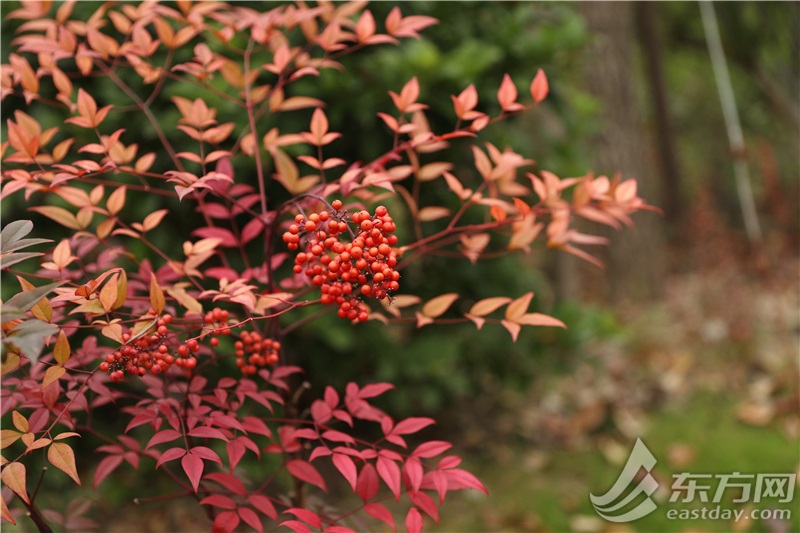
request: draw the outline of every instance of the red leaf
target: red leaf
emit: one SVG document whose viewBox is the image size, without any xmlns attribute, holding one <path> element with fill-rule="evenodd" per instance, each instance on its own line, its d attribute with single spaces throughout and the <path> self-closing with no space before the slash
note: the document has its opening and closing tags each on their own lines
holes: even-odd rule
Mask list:
<svg viewBox="0 0 800 533">
<path fill-rule="evenodd" d="M 181 464 L 183 469 L 190 481 L 195 492 L 198 492 L 199 484 L 201 478 L 204 466 L 201 458 L 195 455 L 190 452 L 190 453 L 185 454 L 181 460 Z"/>
<path fill-rule="evenodd" d="M 243 245 L 249 242 L 255 238 L 263 232 L 264 225 L 261 219 L 257 218 L 253 218 L 246 224 L 242 230 L 241 234 L 241 238 Z"/>
<path fill-rule="evenodd" d="M 316 458 L 321 457 L 333 455 L 332 454 L 331 450 L 324 446 L 319 446 L 313 450 L 309 457 L 309 462 L 313 462 Z"/>
<path fill-rule="evenodd" d="M 350 484 L 354 492 L 356 490 L 357 478 L 357 470 L 354 462 L 349 456 L 341 454 L 333 454 L 332 460 L 334 465 Z"/>
<path fill-rule="evenodd" d="M 409 494 L 409 497 L 413 504 L 421 509 L 435 520 L 438 525 L 439 519 L 438 509 L 433 499 L 429 495 L 421 491 L 420 492 Z"/>
<path fill-rule="evenodd" d="M 379 457 L 377 461 L 377 471 L 378 473 L 393 493 L 398 501 L 400 497 L 400 488 L 401 476 L 399 468 L 395 462 L 384 457 Z"/>
<path fill-rule="evenodd" d="M 439 470 L 455 468 L 462 462 L 461 458 L 456 456 L 448 456 L 442 459 L 441 459 L 437 467 Z"/>
<path fill-rule="evenodd" d="M 340 442 L 344 443 L 355 444 L 355 439 L 351 436 L 339 431 L 332 430 L 328 430 L 323 433 L 321 437 L 327 440 L 335 442 Z"/>
<path fill-rule="evenodd" d="M 421 533 L 422 529 L 422 518 L 418 510 L 412 507 L 408 512 L 406 518 L 405 523 L 406 529 L 408 533 Z"/>
<path fill-rule="evenodd" d="M 236 505 L 234 501 L 230 498 L 226 496 L 219 494 L 214 494 L 200 500 L 199 505 L 209 505 L 220 508 L 225 509 L 235 509 Z"/>
<path fill-rule="evenodd" d="M 95 471 L 94 480 L 94 490 L 96 491 L 98 487 L 106 477 L 112 473 L 121 463 L 123 459 L 121 455 L 111 455 L 102 459 L 99 463 Z"/>
<path fill-rule="evenodd" d="M 472 474 L 462 469 L 450 469 L 441 471 L 448 477 L 448 489 L 452 490 L 467 489 L 472 489 L 480 491 L 488 496 L 488 492 L 484 485 Z"/>
<path fill-rule="evenodd" d="M 245 452 L 244 445 L 237 440 L 233 440 L 226 443 L 226 449 L 229 461 L 229 465 L 231 473 L 243 456 Z"/>
<path fill-rule="evenodd" d="M 412 489 L 415 492 L 419 491 L 422 482 L 423 474 L 423 468 L 420 461 L 414 457 L 410 457 L 405 463 L 403 468 L 407 476 Z"/>
<path fill-rule="evenodd" d="M 364 502 L 366 502 L 375 497 L 378 491 L 378 477 L 374 467 L 371 463 L 365 464 L 360 473 L 357 484 L 357 492 Z"/>
<path fill-rule="evenodd" d="M 198 426 L 190 431 L 188 434 L 190 436 L 204 438 L 214 438 L 223 440 L 228 441 L 228 437 L 218 429 L 207 426 Z"/>
<path fill-rule="evenodd" d="M 433 419 L 425 417 L 411 417 L 399 422 L 394 428 L 391 433 L 397 435 L 399 435 L 415 433 L 426 427 L 436 423 Z"/>
<path fill-rule="evenodd" d="M 324 397 L 325 402 L 331 409 L 335 409 L 339 402 L 339 396 L 335 389 L 331 386 L 327 386 L 325 390 Z"/>
<path fill-rule="evenodd" d="M 252 506 L 265 515 L 276 521 L 278 518 L 278 514 L 273 504 L 267 497 L 260 494 L 252 494 L 248 496 L 248 500 Z"/>
<path fill-rule="evenodd" d="M 540 103 L 547 95 L 549 91 L 548 82 L 545 74 L 543 70 L 539 69 L 530 87 L 532 97 L 535 103 Z"/>
<path fill-rule="evenodd" d="M 233 511 L 225 511 L 216 516 L 212 528 L 212 533 L 232 533 L 236 528 L 240 522 L 238 514 Z"/>
<path fill-rule="evenodd" d="M 375 384 L 371 384 L 367 385 L 360 390 L 357 396 L 362 399 L 375 397 L 380 395 L 394 388 L 394 385 L 387 383 L 379 383 Z"/>
<path fill-rule="evenodd" d="M 145 447 L 146 450 L 153 446 L 163 443 L 172 441 L 181 437 L 181 433 L 175 430 L 170 429 L 166 429 L 155 434 L 149 441 Z"/>
<path fill-rule="evenodd" d="M 445 495 L 449 487 L 447 479 L 442 472 L 435 471 L 430 473 L 431 475 L 431 480 L 439 496 L 439 504 L 441 505 L 444 501 Z"/>
<path fill-rule="evenodd" d="M 222 462 L 217 454 L 212 450 L 204 446 L 195 446 L 188 452 L 204 459 L 209 460 L 217 463 L 221 465 Z"/>
<path fill-rule="evenodd" d="M 301 460 L 291 460 L 286 463 L 286 468 L 292 476 L 318 487 L 327 492 L 327 489 L 324 480 L 317 470 L 308 462 Z"/>
<path fill-rule="evenodd" d="M 254 433 L 268 437 L 272 437 L 272 432 L 266 425 L 263 421 L 255 417 L 248 416 L 243 419 L 242 424 L 245 430 L 250 433 Z"/>
<path fill-rule="evenodd" d="M 444 441 L 429 441 L 418 446 L 411 455 L 415 457 L 428 458 L 434 457 L 443 453 L 452 447 L 452 444 Z"/>
<path fill-rule="evenodd" d="M 307 525 L 302 522 L 295 520 L 289 520 L 281 523 L 278 525 L 287 527 L 291 529 L 296 533 L 310 533 L 310 530 Z"/>
<path fill-rule="evenodd" d="M 239 478 L 231 474 L 220 472 L 213 472 L 205 475 L 203 479 L 214 481 L 237 495 L 244 495 L 246 491 L 244 484 Z"/>
<path fill-rule="evenodd" d="M 256 513 L 252 510 L 246 507 L 242 507 L 237 510 L 240 517 L 249 525 L 254 529 L 260 533 L 263 532 L 263 528 L 262 523 L 260 519 Z"/>
<path fill-rule="evenodd" d="M 320 517 L 315 513 L 306 509 L 296 508 L 290 508 L 286 510 L 285 509 L 284 514 L 288 513 L 293 515 L 303 521 L 316 528 L 320 528 L 322 524 Z"/>
<path fill-rule="evenodd" d="M 396 530 L 394 519 L 392 514 L 384 505 L 377 503 L 368 503 L 363 507 L 366 513 L 375 518 L 382 521 L 390 526 L 392 530 Z"/>
</svg>

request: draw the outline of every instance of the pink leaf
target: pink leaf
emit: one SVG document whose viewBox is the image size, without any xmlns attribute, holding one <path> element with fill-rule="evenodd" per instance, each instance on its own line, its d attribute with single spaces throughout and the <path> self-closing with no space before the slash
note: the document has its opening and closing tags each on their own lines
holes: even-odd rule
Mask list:
<svg viewBox="0 0 800 533">
<path fill-rule="evenodd" d="M 209 460 L 217 463 L 222 465 L 222 462 L 219 457 L 214 451 L 207 447 L 203 446 L 196 446 L 191 449 L 189 453 L 193 454 L 203 459 Z"/>
<path fill-rule="evenodd" d="M 429 458 L 434 457 L 443 453 L 452 447 L 452 444 L 444 441 L 429 441 L 418 446 L 412 454 L 413 457 Z"/>
<path fill-rule="evenodd" d="M 236 528 L 240 522 L 238 514 L 233 511 L 223 511 L 215 518 L 212 529 L 215 533 L 219 532 L 222 533 L 232 533 Z"/>
<path fill-rule="evenodd" d="M 279 525 L 287 527 L 291 529 L 296 533 L 310 533 L 311 531 L 305 523 L 295 520 L 288 520 L 280 523 Z"/>
<path fill-rule="evenodd" d="M 431 480 L 439 496 L 439 504 L 441 505 L 444 501 L 445 495 L 449 487 L 447 479 L 443 473 L 438 471 L 430 472 L 431 476 Z"/>
<path fill-rule="evenodd" d="M 253 218 L 243 227 L 241 234 L 241 240 L 244 245 L 263 233 L 264 228 L 264 224 L 261 219 L 257 218 Z"/>
<path fill-rule="evenodd" d="M 351 436 L 339 431 L 332 430 L 328 430 L 323 433 L 321 437 L 327 440 L 335 442 L 340 442 L 352 444 L 355 444 L 355 439 Z"/>
<path fill-rule="evenodd" d="M 467 489 L 475 489 L 488 495 L 488 492 L 484 485 L 472 474 L 462 469 L 450 469 L 441 471 L 448 477 L 448 487 L 450 490 Z"/>
<path fill-rule="evenodd" d="M 394 388 L 394 385 L 387 383 L 378 383 L 376 384 L 369 384 L 362 388 L 358 394 L 358 397 L 362 399 L 370 398 L 378 396 Z"/>
<path fill-rule="evenodd" d="M 329 449 L 324 446 L 319 446 L 313 450 L 309 457 L 309 463 L 320 457 L 330 456 L 333 452 Z"/>
<path fill-rule="evenodd" d="M 378 503 L 368 503 L 363 507 L 366 513 L 375 518 L 382 521 L 390 526 L 392 530 L 396 530 L 396 528 L 393 515 L 386 507 Z"/>
<path fill-rule="evenodd" d="M 164 452 L 159 458 L 156 465 L 156 469 L 162 464 L 176 459 L 182 457 L 186 454 L 186 450 L 183 448 L 179 448 L 175 447 L 177 448 L 172 448 Z"/>
<path fill-rule="evenodd" d="M 166 429 L 155 434 L 149 441 L 145 448 L 148 449 L 153 446 L 163 443 L 172 441 L 181 437 L 181 433 L 177 431 L 170 429 Z"/>
<path fill-rule="evenodd" d="M 357 492 L 364 502 L 366 502 L 375 497 L 378 491 L 378 476 L 372 464 L 368 463 L 363 466 L 358 478 L 357 487 Z"/>
<path fill-rule="evenodd" d="M 230 498 L 226 496 L 219 494 L 215 494 L 204 498 L 198 503 L 201 505 L 209 505 L 220 508 L 225 509 L 235 509 L 236 505 L 234 501 Z"/>
<path fill-rule="evenodd" d="M 286 468 L 292 476 L 318 487 L 327 492 L 327 489 L 324 480 L 317 470 L 308 462 L 301 460 L 291 460 L 286 463 Z"/>
<path fill-rule="evenodd" d="M 413 504 L 421 509 L 438 523 L 439 521 L 439 516 L 438 509 L 433 499 L 429 495 L 421 491 L 420 492 L 409 494 L 409 497 Z"/>
<path fill-rule="evenodd" d="M 399 435 L 415 433 L 426 427 L 436 423 L 433 419 L 425 417 L 412 417 L 399 422 L 392 431 L 392 434 Z"/>
<path fill-rule="evenodd" d="M 545 74 L 543 70 L 539 69 L 531 85 L 530 90 L 534 102 L 538 104 L 546 97 L 549 91 L 548 82 Z"/>
<path fill-rule="evenodd" d="M 408 512 L 406 517 L 405 522 L 406 529 L 408 533 L 421 533 L 422 529 L 422 518 L 418 510 L 412 507 Z"/>
<path fill-rule="evenodd" d="M 276 521 L 278 518 L 278 514 L 273 504 L 267 497 L 260 494 L 252 494 L 248 496 L 248 500 L 253 507 L 265 515 Z"/>
<path fill-rule="evenodd" d="M 312 404 L 310 411 L 313 419 L 317 424 L 324 424 L 330 420 L 332 416 L 332 412 L 331 407 L 326 402 L 319 400 L 315 400 Z"/>
<path fill-rule="evenodd" d="M 379 457 L 377 461 L 377 472 L 387 485 L 395 496 L 398 501 L 400 496 L 400 487 L 401 477 L 399 468 L 395 462 L 384 457 Z"/>
<path fill-rule="evenodd" d="M 288 513 L 293 515 L 303 521 L 316 528 L 320 528 L 322 524 L 320 517 L 315 513 L 306 509 L 296 508 L 290 508 L 286 510 L 285 509 L 284 514 Z"/>
<path fill-rule="evenodd" d="M 236 237 L 234 235 L 231 231 L 223 228 L 213 227 L 202 227 L 193 231 L 192 234 L 205 238 L 216 238 L 221 239 L 220 245 L 224 247 L 234 247 L 238 246 Z"/>
<path fill-rule="evenodd" d="M 243 495 L 246 493 L 246 489 L 242 481 L 237 477 L 231 474 L 222 472 L 213 472 L 205 475 L 203 479 L 214 481 L 229 490 L 233 493 L 239 495 Z"/>
<path fill-rule="evenodd" d="M 246 507 L 242 507 L 237 510 L 240 517 L 251 527 L 260 533 L 263 532 L 263 528 L 262 523 L 260 519 L 254 511 Z"/>
<path fill-rule="evenodd" d="M 235 440 L 226 442 L 226 449 L 229 461 L 230 472 L 232 472 L 243 456 L 245 452 L 244 445 L 239 442 Z"/>
<path fill-rule="evenodd" d="M 357 470 L 354 462 L 349 456 L 342 454 L 333 454 L 332 460 L 334 465 L 350 484 L 355 493 L 357 482 Z"/>
<path fill-rule="evenodd" d="M 96 491 L 101 482 L 120 465 L 123 459 L 121 455 L 111 455 L 102 459 L 99 463 L 95 471 L 94 480 L 94 490 Z"/>
<path fill-rule="evenodd" d="M 190 481 L 195 492 L 198 491 L 200 479 L 201 479 L 204 465 L 202 459 L 198 456 L 187 453 L 181 460 L 181 464 L 183 469 Z"/>
<path fill-rule="evenodd" d="M 415 492 L 419 491 L 423 477 L 423 468 L 420 461 L 414 457 L 410 457 L 405 463 L 403 468 L 407 476 L 412 489 Z"/>
<path fill-rule="evenodd" d="M 438 464 L 437 469 L 441 470 L 454 468 L 461 464 L 462 461 L 460 457 L 454 456 L 448 456 L 441 459 Z"/>
<path fill-rule="evenodd" d="M 331 409 L 335 409 L 339 402 L 339 396 L 335 389 L 331 386 L 327 386 L 325 390 L 324 397 L 325 402 Z"/>
<path fill-rule="evenodd" d="M 193 437 L 208 438 L 214 438 L 223 440 L 227 441 L 228 437 L 218 429 L 207 426 L 198 426 L 190 431 L 188 435 Z"/>
</svg>

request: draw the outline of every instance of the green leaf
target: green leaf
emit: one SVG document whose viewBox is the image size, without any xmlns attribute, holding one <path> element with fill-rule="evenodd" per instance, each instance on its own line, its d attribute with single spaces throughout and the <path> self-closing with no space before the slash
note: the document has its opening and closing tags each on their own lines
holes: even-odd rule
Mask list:
<svg viewBox="0 0 800 533">
<path fill-rule="evenodd" d="M 0 252 L 3 253 L 10 251 L 8 247 L 19 240 L 32 231 L 33 227 L 33 223 L 29 220 L 17 220 L 6 225 L 0 233 Z"/>
<path fill-rule="evenodd" d="M 21 353 L 29 358 L 34 365 L 37 362 L 45 343 L 45 340 L 50 336 L 58 332 L 58 327 L 44 322 L 37 319 L 32 319 L 24 322 L 12 330 L 10 335 L 4 339 L 5 342 L 13 344 Z"/>
<path fill-rule="evenodd" d="M 54 241 L 50 239 L 34 238 L 30 239 L 23 239 L 18 241 L 14 243 L 10 243 L 3 242 L 1 252 L 6 253 L 24 248 L 38 244 L 50 243 Z"/>
<path fill-rule="evenodd" d="M 66 281 L 60 281 L 41 286 L 29 291 L 22 292 L 17 294 L 4 303 L 4 308 L 8 307 L 12 312 L 17 310 L 22 311 L 26 311 L 30 309 L 52 290 L 64 284 Z M 5 309 L 3 309 L 4 312 L 2 317 L 0 317 L 0 322 L 5 322 L 8 320 L 5 315 Z"/>
<path fill-rule="evenodd" d="M 12 253 L 8 255 L 0 256 L 0 269 L 4 269 L 23 261 L 31 258 L 44 255 L 43 253 L 38 253 L 28 252 L 26 253 Z"/>
</svg>

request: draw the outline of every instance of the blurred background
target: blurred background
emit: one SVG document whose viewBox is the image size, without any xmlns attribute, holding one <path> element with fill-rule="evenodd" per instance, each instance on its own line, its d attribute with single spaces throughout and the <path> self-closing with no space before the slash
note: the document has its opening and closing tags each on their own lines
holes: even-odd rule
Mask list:
<svg viewBox="0 0 800 533">
<path fill-rule="evenodd" d="M 344 59 L 347 76 L 334 71 L 297 83 L 296 92 L 325 99 L 330 124 L 346 135 L 331 146 L 331 156 L 365 161 L 382 153 L 390 141 L 374 112 L 390 108 L 386 90 L 397 90 L 414 75 L 418 76 L 434 132 L 453 127 L 450 96 L 475 83 L 485 112 L 496 111 L 495 95 L 504 73 L 509 72 L 523 95 L 537 69 L 544 69 L 550 82 L 550 97 L 533 112 L 487 129 L 485 138 L 500 147 L 509 146 L 561 177 L 620 172 L 639 181 L 641 195 L 664 212 L 637 214 L 633 230 L 610 234 L 612 246 L 599 252 L 607 266 L 604 271 L 566 255 L 542 250 L 481 262 L 435 257 L 413 263 L 404 274 L 403 291 L 427 297 L 455 290 L 467 300 L 535 291 L 534 306 L 565 321 L 570 329 L 526 328 L 514 344 L 504 329 L 467 325 L 416 329 L 368 323 L 352 329 L 332 315 L 309 324 L 287 341 L 287 348 L 313 384 L 388 381 L 398 386 L 380 405 L 396 416 L 434 416 L 440 423 L 424 437 L 451 440 L 491 495 L 449 494 L 437 531 L 611 532 L 682 531 L 788 532 L 800 530 L 799 500 L 780 506 L 793 509 L 791 520 L 668 520 L 661 510 L 630 524 L 608 524 L 594 513 L 587 494 L 602 494 L 613 484 L 636 438 L 640 436 L 659 461 L 652 473 L 667 490 L 675 473 L 798 472 L 800 432 L 798 378 L 799 304 L 798 211 L 800 188 L 800 4 L 763 2 L 713 3 L 745 144 L 731 148 L 698 3 L 419 2 L 402 4 L 403 12 L 437 17 L 441 23 L 423 32 L 423 39 L 369 49 Z M 196 519 L 172 505 L 127 510 L 132 479 L 106 482 L 98 512 L 134 517 L 137 530 L 172 531 Z M 466 144 L 453 143 L 457 175 L 475 172 Z M 280 116 L 281 131 L 301 131 L 311 111 Z M 732 492 L 721 502 L 725 509 L 775 508 L 776 502 L 736 503 Z M 95 96 L 109 104 L 120 98 L 113 86 L 97 78 Z M 140 146 L 155 148 L 159 143 L 145 123 L 124 126 L 141 134 Z M 395 2 L 372 4 L 376 20 L 383 20 Z M 164 98 L 164 122 L 177 122 L 177 110 Z M 154 197 L 138 204 L 143 213 L 159 208 Z M 446 206 L 449 192 L 439 190 L 430 200 Z M 751 189 L 737 187 L 736 162 Z M 12 25 L 4 20 L 2 42 L 10 43 Z M 22 207 L 3 204 L 5 221 Z M 64 117 L 36 116 L 45 126 Z M 115 521 L 116 530 L 132 530 L 128 521 Z M 654 498 L 664 504 L 670 491 L 660 490 Z M 237 180 L 248 175 L 247 168 L 236 165 Z M 742 206 L 754 207 L 747 223 Z M 669 508 L 700 508 L 697 503 Z M 4 103 L 4 117 L 15 106 Z"/>
</svg>

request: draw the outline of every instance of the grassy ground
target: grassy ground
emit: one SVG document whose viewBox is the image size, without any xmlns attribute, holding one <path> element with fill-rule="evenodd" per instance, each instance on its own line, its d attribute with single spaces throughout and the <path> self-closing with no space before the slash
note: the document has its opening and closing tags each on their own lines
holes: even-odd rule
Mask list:
<svg viewBox="0 0 800 533">
<path fill-rule="evenodd" d="M 742 531 L 800 531 L 800 511 L 796 502 L 782 506 L 793 511 L 791 521 L 783 526 L 742 519 L 739 523 L 729 520 L 669 520 L 665 512 L 670 509 L 701 509 L 700 505 L 680 505 L 667 502 L 673 473 L 795 472 L 798 465 L 797 441 L 787 436 L 777 426 L 757 427 L 744 425 L 735 418 L 735 404 L 730 396 L 720 394 L 700 396 L 678 409 L 667 410 L 650 417 L 642 438 L 659 461 L 653 472 L 664 492 L 655 493 L 660 507 L 650 515 L 626 525 L 606 523 L 595 514 L 588 497 L 589 493 L 602 494 L 612 485 L 621 469 L 619 462 L 620 450 L 626 460 L 628 450 L 607 449 L 606 454 L 600 452 L 607 443 L 587 441 L 573 449 L 554 449 L 531 456 L 531 450 L 518 449 L 501 463 L 482 461 L 468 465 L 486 484 L 490 492 L 490 498 L 468 494 L 460 495 L 446 506 L 441 524 L 434 531 L 528 531 L 532 532 L 605 531 L 668 532 L 699 531 L 717 532 Z M 732 494 L 727 494 L 721 504 L 724 509 L 752 509 L 749 505 L 731 503 Z M 759 508 L 782 508 L 773 500 L 762 503 Z"/>
</svg>

